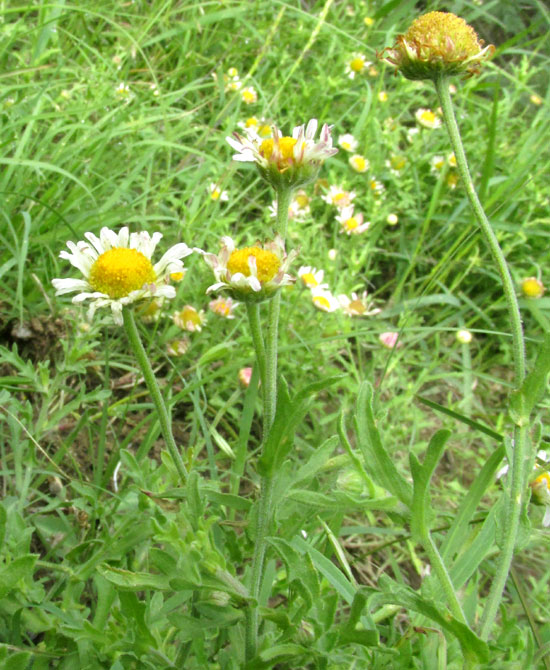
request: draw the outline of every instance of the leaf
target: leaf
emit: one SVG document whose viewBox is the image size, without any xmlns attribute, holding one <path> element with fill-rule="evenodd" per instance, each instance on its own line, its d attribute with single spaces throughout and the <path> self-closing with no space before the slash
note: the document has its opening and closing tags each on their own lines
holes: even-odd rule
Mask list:
<svg viewBox="0 0 550 670">
<path fill-rule="evenodd" d="M 306 603 L 308 610 L 312 607 L 315 601 L 319 598 L 320 592 L 320 586 L 317 572 L 312 562 L 311 558 L 307 553 L 304 557 L 288 542 L 281 538 L 268 538 L 268 542 L 276 549 L 287 568 L 287 575 L 288 581 L 300 594 Z"/>
<path fill-rule="evenodd" d="M 398 471 L 382 443 L 381 437 L 376 425 L 372 408 L 373 396 L 373 389 L 369 382 L 364 382 L 361 386 L 357 400 L 356 421 L 358 444 L 363 456 L 365 469 L 371 475 L 375 482 L 391 493 L 407 506 L 411 507 L 413 495 L 412 487 Z"/>
<path fill-rule="evenodd" d="M 0 503 L 0 549 L 1 551 L 4 541 L 6 532 L 7 520 L 7 514 L 4 506 Z"/>
<path fill-rule="evenodd" d="M 381 592 L 373 594 L 369 600 L 369 610 L 374 604 L 378 606 L 382 604 L 391 604 L 400 606 L 408 610 L 417 612 L 429 618 L 457 638 L 461 646 L 464 657 L 471 661 L 478 659 L 482 662 L 489 662 L 489 651 L 487 643 L 478 638 L 466 625 L 460 622 L 453 617 L 439 605 L 421 596 L 409 587 L 399 584 L 391 579 L 386 575 L 381 575 L 379 582 Z"/>
<path fill-rule="evenodd" d="M 120 568 L 116 568 L 105 563 L 103 563 L 97 566 L 97 572 L 109 581 L 123 589 L 131 591 L 139 591 L 147 589 L 162 590 L 170 590 L 169 579 L 166 575 L 159 575 L 140 572 L 133 572 Z"/>
<path fill-rule="evenodd" d="M 411 472 L 414 483 L 413 498 L 411 510 L 411 534 L 417 540 L 423 542 L 428 531 L 427 522 L 427 514 L 431 507 L 429 492 L 429 483 L 443 452 L 446 443 L 451 433 L 447 430 L 440 430 L 435 433 L 429 443 L 423 464 L 421 465 L 414 454 L 410 453 L 410 460 Z"/>
<path fill-rule="evenodd" d="M 0 572 L 0 600 L 17 587 L 19 581 L 27 577 L 32 578 L 34 567 L 39 555 L 28 554 L 15 559 Z"/>
<path fill-rule="evenodd" d="M 503 440 L 503 436 L 498 433 L 487 426 L 476 421 L 474 421 L 463 415 L 441 405 L 420 395 L 416 395 L 416 398 L 421 402 L 434 410 L 447 415 L 479 431 L 492 437 L 496 440 L 501 441 Z"/>
<path fill-rule="evenodd" d="M 550 371 L 550 332 L 545 337 L 539 349 L 536 361 L 532 369 L 526 377 L 519 389 L 511 394 L 509 406 L 511 418 L 517 426 L 522 426 L 529 424 L 530 416 L 535 406 L 539 401 L 546 388 L 546 380 L 547 376 Z"/>
</svg>

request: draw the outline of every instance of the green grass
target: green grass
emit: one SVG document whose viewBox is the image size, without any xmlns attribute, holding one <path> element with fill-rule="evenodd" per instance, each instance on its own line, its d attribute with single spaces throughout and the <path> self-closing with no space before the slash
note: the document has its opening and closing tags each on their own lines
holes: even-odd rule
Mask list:
<svg viewBox="0 0 550 670">
<path fill-rule="evenodd" d="M 423 462 L 432 435 L 442 427 L 452 432 L 430 487 L 433 537 L 440 548 L 455 531 L 457 539 L 445 557 L 469 623 L 476 632 L 494 570 L 499 536 L 497 457 L 481 470 L 502 442 L 471 424 L 476 422 L 503 436 L 512 432 L 507 406 L 512 377 L 511 338 L 503 293 L 460 186 L 447 186 L 453 167 L 434 174 L 429 160 L 451 153 L 444 127 L 411 135 L 417 109 L 438 107 L 433 87 L 398 78 L 374 57 L 422 10 L 443 9 L 464 16 L 498 52 L 479 76 L 457 84 L 454 100 L 474 178 L 517 283 L 534 274 L 547 282 L 548 248 L 548 11 L 542 3 L 450 2 L 340 2 L 89 2 L 1 3 L 0 84 L 0 381 L 1 529 L 5 529 L 0 568 L 0 669 L 242 668 L 245 594 L 253 545 L 251 520 L 258 494 L 261 406 L 258 388 L 239 385 L 238 372 L 255 358 L 243 304 L 229 321 L 208 311 L 210 272 L 197 253 L 186 260 L 187 274 L 156 323 L 142 325 L 142 336 L 172 413 L 175 436 L 192 476 L 183 489 L 164 445 L 151 401 L 121 329 L 104 309 L 87 325 L 84 310 L 53 294 L 51 278 L 78 275 L 58 254 L 65 245 L 105 226 L 163 232 L 162 251 L 179 241 L 216 253 L 223 234 L 247 245 L 272 237 L 274 222 L 267 209 L 275 197 L 251 165 L 235 163 L 225 138 L 251 115 L 279 124 L 285 132 L 313 117 L 333 125 L 333 138 L 352 132 L 371 167 L 365 175 L 353 172 L 342 149 L 307 188 L 312 212 L 303 222 L 290 221 L 288 247 L 301 250 L 296 264 L 322 268 L 334 294 L 368 291 L 381 313 L 367 318 L 319 312 L 300 282 L 283 292 L 279 367 L 293 394 L 321 379 L 339 375 L 337 382 L 313 395 L 275 489 L 276 515 L 259 602 L 262 622 L 259 668 L 463 668 L 466 646 L 477 644 L 442 620 L 445 609 L 436 579 L 426 576 L 427 559 L 395 489 L 411 483 L 410 453 Z M 483 668 L 549 667 L 548 530 L 542 527 L 543 508 L 531 504 L 489 649 Z M 320 198 L 330 184 L 356 191 L 355 206 L 372 225 L 361 235 L 344 236 L 334 218 L 336 210 Z M 375 425 L 396 477 L 384 484 L 373 475 L 373 432 L 357 399 L 365 379 L 375 385 Z M 550 298 L 520 299 L 530 366 L 549 323 Z M 188 303 L 208 316 L 201 332 L 182 333 L 169 316 Z M 258 92 L 258 103 L 246 106 L 238 93 L 224 90 L 223 76 L 231 66 Z M 343 70 L 353 52 L 363 52 L 378 72 L 349 79 Z M 178 358 L 166 355 L 168 342 L 187 337 L 188 353 Z M 466 524 L 451 528 L 467 496 L 476 498 Z M 401 346 L 391 351 L 380 344 L 379 334 L 398 330 Z M 537 406 L 544 446 L 548 436 L 547 397 Z M 207 187 L 213 181 L 230 194 L 227 203 L 210 199 Z M 475 335 L 470 346 L 456 342 L 456 330 L 466 327 Z M 386 164 L 394 156 L 404 156 L 405 167 L 395 175 Z M 378 198 L 368 183 L 373 176 L 386 187 Z M 420 396 L 458 414 L 459 418 L 421 402 Z M 387 225 L 389 213 L 400 217 L 397 226 Z M 116 93 L 121 81 L 130 94 Z"/>
</svg>

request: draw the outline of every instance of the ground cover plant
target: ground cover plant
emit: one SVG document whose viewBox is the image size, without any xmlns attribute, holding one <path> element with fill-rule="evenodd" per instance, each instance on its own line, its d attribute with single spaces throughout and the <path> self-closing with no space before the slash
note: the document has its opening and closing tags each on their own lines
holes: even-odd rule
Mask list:
<svg viewBox="0 0 550 670">
<path fill-rule="evenodd" d="M 293 2 L 21 2 L 2 4 L 0 230 L 0 433 L 2 493 L 0 508 L 0 668 L 222 668 L 547 668 L 550 664 L 550 614 L 547 601 L 550 488 L 546 380 L 549 362 L 547 277 L 548 167 L 548 11 L 543 3 L 357 1 Z M 447 15 L 452 12 L 474 26 L 484 45 Z"/>
</svg>

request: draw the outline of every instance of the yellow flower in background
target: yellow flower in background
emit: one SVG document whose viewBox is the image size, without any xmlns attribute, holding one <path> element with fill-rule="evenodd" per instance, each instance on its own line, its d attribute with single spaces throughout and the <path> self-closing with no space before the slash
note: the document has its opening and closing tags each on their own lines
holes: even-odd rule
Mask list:
<svg viewBox="0 0 550 670">
<path fill-rule="evenodd" d="M 373 18 L 369 17 L 364 17 L 363 21 L 364 23 L 367 27 L 370 27 L 375 24 L 373 23 L 375 22 Z"/>
<path fill-rule="evenodd" d="M 524 296 L 530 298 L 541 298 L 545 291 L 545 287 L 541 280 L 535 277 L 528 277 L 523 279 L 521 283 L 521 289 Z"/>
<path fill-rule="evenodd" d="M 371 226 L 370 222 L 364 222 L 364 216 L 362 213 L 354 214 L 354 206 L 353 204 L 348 207 L 342 209 L 340 214 L 335 217 L 340 224 L 341 228 L 340 232 L 345 233 L 349 236 L 363 233 Z"/>
<path fill-rule="evenodd" d="M 434 129 L 438 128 L 442 126 L 442 119 L 434 112 L 430 109 L 423 108 L 419 108 L 415 113 L 415 117 L 418 123 L 425 128 Z"/>
<path fill-rule="evenodd" d="M 430 79 L 434 80 L 443 75 L 448 76 L 462 74 L 469 76 L 479 73 L 481 63 L 494 53 L 494 46 L 483 47 L 484 41 L 479 39 L 474 29 L 461 18 L 451 13 L 434 11 L 418 17 L 411 25 L 405 34 L 397 36 L 395 46 L 386 48 L 377 56 L 410 79 L 417 80 Z"/>
<path fill-rule="evenodd" d="M 393 213 L 391 213 L 387 215 L 386 221 L 389 225 L 394 226 L 398 224 L 399 219 L 397 215 Z"/>
<path fill-rule="evenodd" d="M 370 165 L 369 161 L 363 156 L 358 154 L 353 154 L 348 160 L 350 165 L 356 172 L 360 173 L 364 173 L 369 169 Z"/>
<path fill-rule="evenodd" d="M 459 179 L 459 175 L 456 173 L 449 173 L 447 176 L 446 181 L 448 188 L 452 189 L 453 190 L 457 187 Z"/>
<path fill-rule="evenodd" d="M 340 309 L 340 304 L 337 298 L 329 291 L 320 287 L 312 290 L 311 293 L 311 298 L 315 307 L 321 311 L 328 312 L 334 312 Z"/>
<path fill-rule="evenodd" d="M 256 90 L 252 87 L 246 87 L 241 90 L 241 98 L 245 104 L 252 104 L 256 103 L 258 98 Z"/>
<path fill-rule="evenodd" d="M 352 191 L 347 191 L 338 186 L 331 185 L 328 192 L 321 197 L 324 201 L 339 208 L 343 208 L 349 206 L 352 200 L 356 197 L 356 193 Z"/>
<path fill-rule="evenodd" d="M 467 344 L 471 343 L 473 339 L 473 335 L 472 332 L 466 329 L 461 329 L 456 332 L 456 338 L 458 342 L 463 344 Z"/>
<path fill-rule="evenodd" d="M 324 270 L 318 270 L 314 267 L 308 266 L 301 266 L 297 273 L 303 284 L 307 288 L 312 289 L 328 289 L 328 284 L 323 283 L 324 275 Z"/>
<path fill-rule="evenodd" d="M 183 309 L 173 313 L 172 318 L 173 322 L 181 329 L 191 332 L 200 332 L 205 321 L 204 309 L 199 311 L 190 305 L 185 305 Z"/>
<path fill-rule="evenodd" d="M 234 312 L 235 308 L 239 306 L 240 303 L 236 302 L 232 298 L 228 296 L 229 297 L 220 297 L 213 300 L 209 302 L 209 309 L 214 313 L 224 318 L 229 319 L 234 319 L 235 317 Z"/>
<path fill-rule="evenodd" d="M 341 135 L 338 139 L 338 143 L 340 147 L 346 151 L 351 152 L 355 151 L 358 145 L 358 142 L 352 134 L 346 133 L 348 134 Z"/>
<path fill-rule="evenodd" d="M 387 92 L 385 91 L 379 91 L 377 95 L 378 101 L 382 103 L 383 103 L 387 102 L 389 98 Z"/>
<path fill-rule="evenodd" d="M 364 72 L 371 64 L 362 53 L 354 53 L 346 65 L 346 73 L 350 79 L 354 79 L 357 75 L 365 73 Z"/>
<path fill-rule="evenodd" d="M 62 278 L 51 281 L 58 295 L 77 292 L 71 301 L 76 304 L 89 300 L 88 318 L 91 320 L 97 308 L 105 306 L 110 307 L 116 324 L 123 325 L 122 311 L 123 307 L 138 301 L 154 298 L 173 298 L 176 294 L 175 288 L 167 283 L 171 274 L 184 272 L 182 259 L 194 251 L 183 243 L 173 245 L 154 266 L 151 259 L 156 247 L 163 235 L 157 231 L 151 236 L 147 231 L 130 233 L 127 227 L 122 227 L 118 234 L 104 226 L 98 237 L 90 232 L 84 234 L 86 241 L 66 242 L 70 252 L 60 251 L 60 257 L 67 260 L 83 274 L 83 279 Z"/>
<path fill-rule="evenodd" d="M 218 185 L 214 182 L 211 182 L 208 187 L 208 190 L 210 194 L 210 198 L 215 201 L 220 201 L 225 202 L 229 200 L 229 196 L 227 191 L 222 191 Z"/>
<path fill-rule="evenodd" d="M 540 96 L 536 94 L 532 94 L 530 97 L 530 99 L 531 103 L 537 106 L 539 106 L 543 104 L 543 100 Z"/>
</svg>

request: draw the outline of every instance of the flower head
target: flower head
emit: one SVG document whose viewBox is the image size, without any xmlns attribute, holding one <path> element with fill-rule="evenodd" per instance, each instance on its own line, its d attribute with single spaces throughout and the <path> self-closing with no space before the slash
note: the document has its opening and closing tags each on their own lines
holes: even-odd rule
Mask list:
<svg viewBox="0 0 550 670">
<path fill-rule="evenodd" d="M 338 150 L 332 147 L 332 139 L 330 129 L 326 124 L 322 127 L 319 140 L 314 140 L 318 124 L 317 119 L 312 119 L 308 123 L 294 128 L 291 136 L 282 136 L 276 125 L 272 127 L 272 137 L 264 139 L 251 136 L 243 137 L 236 133 L 231 137 L 226 138 L 231 147 L 238 152 L 232 159 L 243 162 L 254 162 L 263 178 L 276 188 L 283 187 L 298 187 L 311 181 L 316 177 L 320 167 L 325 159 L 335 154 Z"/>
<path fill-rule="evenodd" d="M 521 285 L 522 292 L 525 297 L 532 298 L 541 298 L 545 291 L 544 285 L 541 280 L 535 277 L 528 277 L 522 280 Z"/>
<path fill-rule="evenodd" d="M 125 226 L 117 233 L 105 227 L 101 229 L 99 237 L 89 232 L 84 235 L 87 241 L 66 242 L 70 252 L 60 251 L 60 257 L 66 259 L 82 273 L 83 279 L 60 278 L 52 281 L 57 295 L 78 292 L 72 301 L 77 304 L 89 300 L 88 319 L 92 318 L 97 307 L 107 306 L 111 308 L 115 323 L 122 325 L 122 308 L 136 301 L 153 298 L 174 298 L 176 293 L 175 288 L 167 283 L 171 274 L 183 271 L 182 259 L 193 252 L 185 243 L 177 244 L 168 250 L 157 263 L 153 265 L 151 258 L 159 241 L 162 237 L 162 233 L 156 232 L 151 236 L 147 231 L 130 233 Z"/>
<path fill-rule="evenodd" d="M 416 80 L 430 79 L 434 80 L 441 75 L 449 76 L 463 73 L 470 76 L 479 72 L 481 63 L 492 55 L 495 48 L 491 45 L 483 48 L 483 41 L 479 39 L 474 29 L 459 17 L 451 13 L 435 11 L 418 17 L 411 25 L 404 35 L 398 35 L 394 48 L 386 48 L 378 56 L 402 73 L 406 78 Z"/>
<path fill-rule="evenodd" d="M 341 307 L 339 300 L 329 291 L 320 287 L 312 290 L 311 295 L 312 301 L 315 307 L 321 311 L 328 312 L 334 312 L 340 309 Z"/>
<path fill-rule="evenodd" d="M 338 143 L 340 147 L 346 151 L 351 152 L 355 151 L 357 149 L 358 143 L 352 134 L 347 133 L 342 135 L 338 138 Z"/>
<path fill-rule="evenodd" d="M 229 297 L 220 297 L 213 300 L 209 302 L 209 309 L 216 314 L 224 318 L 231 319 L 235 319 L 234 311 L 236 307 L 240 304 Z"/>
<path fill-rule="evenodd" d="M 328 192 L 321 197 L 324 201 L 339 208 L 348 207 L 356 195 L 354 191 L 346 191 L 338 186 L 331 185 Z"/>
<path fill-rule="evenodd" d="M 358 154 L 353 154 L 348 160 L 350 165 L 356 172 L 361 173 L 366 172 L 369 168 L 370 164 L 368 160 L 363 156 Z"/>
<path fill-rule="evenodd" d="M 172 341 L 167 344 L 166 349 L 168 355 L 176 357 L 182 356 L 188 351 L 190 343 L 188 339 L 178 339 Z"/>
<path fill-rule="evenodd" d="M 246 87 L 242 88 L 240 92 L 242 100 L 245 104 L 251 104 L 256 103 L 258 98 L 256 90 L 252 87 Z"/>
<path fill-rule="evenodd" d="M 246 388 L 250 385 L 253 369 L 252 371 L 252 367 L 244 367 L 239 370 L 238 375 L 238 379 L 242 386 Z"/>
<path fill-rule="evenodd" d="M 351 57 L 346 64 L 346 73 L 350 79 L 354 79 L 356 75 L 361 74 L 368 68 L 371 64 L 362 53 L 354 53 Z"/>
<path fill-rule="evenodd" d="M 458 342 L 464 344 L 468 344 L 472 342 L 473 336 L 472 332 L 464 328 L 459 330 L 456 333 L 456 338 Z"/>
<path fill-rule="evenodd" d="M 430 109 L 420 108 L 415 112 L 415 117 L 418 123 L 425 128 L 434 129 L 438 128 L 442 126 L 442 121 L 440 117 L 434 112 Z"/>
<path fill-rule="evenodd" d="M 389 224 L 387 225 L 396 226 L 399 221 L 399 219 L 397 215 L 393 213 L 389 213 L 385 221 Z"/>
<path fill-rule="evenodd" d="M 341 226 L 341 232 L 348 234 L 346 235 L 359 234 L 366 231 L 371 226 L 370 222 L 363 222 L 364 217 L 362 213 L 354 214 L 354 205 L 349 205 L 351 206 L 342 209 L 340 214 L 335 217 Z"/>
<path fill-rule="evenodd" d="M 440 155 L 435 155 L 430 160 L 430 168 L 431 172 L 436 174 L 440 172 L 443 168 L 445 164 L 445 158 Z"/>
<path fill-rule="evenodd" d="M 222 191 L 218 185 L 214 182 L 211 182 L 208 187 L 208 190 L 210 194 L 210 198 L 215 201 L 221 201 L 226 202 L 229 198 L 228 191 Z"/>
<path fill-rule="evenodd" d="M 262 246 L 258 245 L 237 249 L 231 237 L 223 237 L 221 241 L 221 249 L 218 255 L 203 252 L 197 249 L 203 256 L 214 272 L 216 283 L 207 288 L 207 293 L 219 290 L 226 290 L 233 298 L 240 299 L 250 302 L 258 302 L 271 298 L 280 287 L 293 283 L 294 279 L 285 272 L 297 254 L 296 250 L 286 255 L 282 239 L 277 236 L 274 241 Z"/>
<path fill-rule="evenodd" d="M 328 285 L 323 282 L 324 274 L 324 270 L 317 270 L 316 268 L 309 266 L 301 266 L 298 271 L 298 276 L 301 280 L 304 286 L 312 290 L 315 289 L 328 289 Z"/>
<path fill-rule="evenodd" d="M 383 346 L 389 349 L 397 348 L 401 346 L 401 342 L 398 341 L 399 333 L 394 331 L 390 331 L 388 332 L 384 332 L 379 335 L 379 340 Z"/>
<path fill-rule="evenodd" d="M 351 317 L 358 316 L 372 316 L 381 312 L 381 309 L 372 306 L 372 301 L 369 301 L 367 291 L 364 291 L 360 296 L 356 293 L 352 293 L 350 298 L 346 295 L 339 295 L 338 300 L 344 313 Z"/>
<path fill-rule="evenodd" d="M 263 118 L 252 116 L 243 121 L 238 123 L 238 126 L 245 131 L 246 135 L 252 138 L 259 138 L 264 139 L 272 136 L 272 129 L 268 122 Z"/>
<path fill-rule="evenodd" d="M 192 332 L 199 332 L 202 330 L 202 326 L 205 321 L 204 309 L 199 311 L 190 305 L 185 305 L 183 309 L 175 312 L 172 316 L 173 321 L 180 329 Z"/>
</svg>

